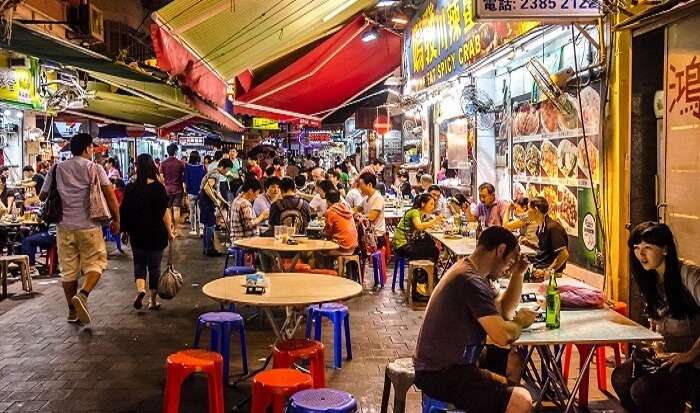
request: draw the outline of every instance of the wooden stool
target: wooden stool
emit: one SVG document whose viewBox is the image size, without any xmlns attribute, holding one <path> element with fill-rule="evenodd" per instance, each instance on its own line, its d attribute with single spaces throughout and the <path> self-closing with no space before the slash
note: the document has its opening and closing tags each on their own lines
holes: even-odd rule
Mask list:
<svg viewBox="0 0 700 413">
<path fill-rule="evenodd" d="M 414 272 L 418 269 L 424 270 L 428 275 L 428 293 L 432 295 L 435 285 L 435 265 L 432 261 L 424 260 L 415 260 L 413 261 L 409 261 L 408 266 L 408 274 L 406 292 L 406 298 L 408 305 L 412 308 L 414 308 L 413 297 L 413 282 Z"/>
<path fill-rule="evenodd" d="M 20 276 L 22 284 L 22 289 L 27 292 L 33 292 L 32 281 L 29 270 L 30 267 L 29 262 L 29 257 L 26 255 L 9 255 L 7 256 L 0 256 L 0 277 L 2 277 L 2 294 L 3 298 L 7 298 L 7 285 L 8 267 L 10 263 L 15 263 L 19 265 L 20 269 Z"/>
<path fill-rule="evenodd" d="M 393 413 L 403 413 L 405 409 L 406 396 L 415 379 L 415 373 L 412 358 L 400 358 L 388 364 L 385 370 L 385 379 L 382 398 L 381 409 L 381 413 L 386 413 L 388 410 L 388 405 L 392 384 L 394 388 L 394 396 Z"/>
<path fill-rule="evenodd" d="M 348 263 L 355 263 L 357 266 L 357 281 L 360 282 L 360 260 L 359 255 L 337 255 L 338 275 L 341 277 L 346 277 L 346 267 Z"/>
</svg>

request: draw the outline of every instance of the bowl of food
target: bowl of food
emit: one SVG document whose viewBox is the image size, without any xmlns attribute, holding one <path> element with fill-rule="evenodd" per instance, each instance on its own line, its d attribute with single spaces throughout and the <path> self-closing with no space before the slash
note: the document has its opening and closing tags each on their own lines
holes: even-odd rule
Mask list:
<svg viewBox="0 0 700 413">
<path fill-rule="evenodd" d="M 568 139 L 564 139 L 559 144 L 557 148 L 557 157 L 558 167 L 561 173 L 566 177 L 571 177 L 576 170 L 578 153 L 578 149 L 576 145 Z"/>
<path fill-rule="evenodd" d="M 557 148 L 548 140 L 544 140 L 541 144 L 540 148 L 541 152 L 540 162 L 543 170 L 547 176 L 554 178 L 558 176 L 558 159 Z"/>
<path fill-rule="evenodd" d="M 517 175 L 518 174 L 526 174 L 526 160 L 527 156 L 525 147 L 522 145 L 513 145 L 513 167 Z"/>
<path fill-rule="evenodd" d="M 559 112 L 557 108 L 551 100 L 547 100 L 541 103 L 540 112 L 541 124 L 543 131 L 547 134 L 553 134 L 559 132 L 559 127 L 558 122 Z"/>
<path fill-rule="evenodd" d="M 540 164 L 540 151 L 534 143 L 530 143 L 527 147 L 526 154 L 526 168 L 529 174 L 533 176 L 539 176 L 540 174 L 539 168 Z"/>
</svg>

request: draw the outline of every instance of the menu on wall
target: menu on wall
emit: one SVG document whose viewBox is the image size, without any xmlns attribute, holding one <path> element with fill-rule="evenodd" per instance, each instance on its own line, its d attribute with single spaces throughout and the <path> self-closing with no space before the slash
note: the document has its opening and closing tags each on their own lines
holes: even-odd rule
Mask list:
<svg viewBox="0 0 700 413">
<path fill-rule="evenodd" d="M 403 155 L 401 135 L 401 131 L 397 130 L 391 130 L 383 135 L 383 143 L 385 159 L 388 163 L 394 163 L 398 164 L 402 163 L 403 159 Z"/>
<path fill-rule="evenodd" d="M 600 165 L 600 138 L 599 133 L 600 107 L 600 94 L 596 87 L 588 86 L 580 90 L 581 106 L 574 94 L 566 94 L 572 109 L 571 113 L 562 113 L 548 100 L 536 105 L 528 102 L 523 102 L 513 108 L 512 126 L 512 156 L 513 198 L 543 196 L 550 205 L 549 215 L 560 222 L 570 236 L 569 250 L 573 261 L 588 268 L 602 270 L 602 245 L 592 189 L 599 191 L 601 174 Z"/>
</svg>

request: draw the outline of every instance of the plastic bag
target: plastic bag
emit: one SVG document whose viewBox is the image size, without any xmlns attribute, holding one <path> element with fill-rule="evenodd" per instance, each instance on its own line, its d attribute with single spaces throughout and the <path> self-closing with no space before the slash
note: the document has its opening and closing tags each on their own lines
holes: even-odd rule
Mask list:
<svg viewBox="0 0 700 413">
<path fill-rule="evenodd" d="M 557 282 L 560 294 L 562 307 L 575 308 L 603 308 L 605 304 L 605 295 L 600 289 L 590 286 L 579 281 L 561 278 L 563 279 L 557 279 Z M 539 285 L 539 294 L 544 295 L 549 281 L 547 280 Z"/>
<path fill-rule="evenodd" d="M 172 242 L 168 248 L 168 262 L 167 267 L 159 279 L 158 286 L 158 295 L 160 298 L 168 300 L 173 298 L 178 294 L 182 287 L 184 282 L 182 274 L 174 269 L 172 259 Z"/>
</svg>

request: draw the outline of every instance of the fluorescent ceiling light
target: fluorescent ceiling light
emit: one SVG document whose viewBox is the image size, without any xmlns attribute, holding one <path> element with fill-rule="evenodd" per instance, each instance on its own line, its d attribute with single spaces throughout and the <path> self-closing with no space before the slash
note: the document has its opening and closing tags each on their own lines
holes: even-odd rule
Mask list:
<svg viewBox="0 0 700 413">
<path fill-rule="evenodd" d="M 390 7 L 395 5 L 399 3 L 399 1 L 397 0 L 382 0 L 377 3 L 376 7 Z"/>
<path fill-rule="evenodd" d="M 406 25 L 408 22 L 408 18 L 404 15 L 400 15 L 400 14 L 391 18 L 391 21 L 396 24 L 401 25 Z"/>
<path fill-rule="evenodd" d="M 324 17 L 322 20 L 325 24 L 327 22 L 340 13 L 358 1 L 359 0 L 348 0 L 343 4 Z"/>
<path fill-rule="evenodd" d="M 529 42 L 522 47 L 525 52 L 529 52 L 533 50 L 542 50 L 543 45 L 546 47 L 553 41 L 563 36 L 566 33 L 560 29 L 554 29 L 544 34 L 540 34 L 535 37 Z"/>
<path fill-rule="evenodd" d="M 361 40 L 366 43 L 376 40 L 379 36 L 376 30 L 372 28 L 372 29 L 369 30 L 363 35 Z"/>
</svg>

